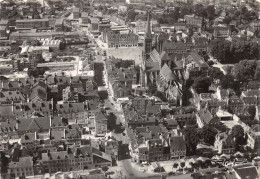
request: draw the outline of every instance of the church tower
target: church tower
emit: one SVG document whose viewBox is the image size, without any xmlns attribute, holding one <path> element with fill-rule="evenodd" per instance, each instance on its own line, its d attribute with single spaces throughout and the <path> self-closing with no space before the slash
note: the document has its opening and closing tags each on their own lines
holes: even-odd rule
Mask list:
<svg viewBox="0 0 260 179">
<path fill-rule="evenodd" d="M 152 39 L 151 28 L 150 19 L 151 21 L 150 16 L 150 11 L 147 12 L 148 15 L 147 20 L 145 33 L 144 40 L 144 52 L 143 50 L 144 56 L 144 60 L 147 60 L 149 57 L 150 53 L 152 50 Z"/>
</svg>

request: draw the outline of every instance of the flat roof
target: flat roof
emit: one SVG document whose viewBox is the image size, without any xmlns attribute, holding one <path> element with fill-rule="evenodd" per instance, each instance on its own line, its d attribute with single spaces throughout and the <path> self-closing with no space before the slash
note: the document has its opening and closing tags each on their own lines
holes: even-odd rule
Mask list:
<svg viewBox="0 0 260 179">
<path fill-rule="evenodd" d="M 55 25 L 59 25 L 63 24 L 64 18 L 59 18 L 55 20 Z"/>
<path fill-rule="evenodd" d="M 44 18 L 46 19 L 24 19 L 16 20 L 16 22 L 22 22 L 20 23 L 25 22 L 45 22 L 50 20 L 48 19 Z"/>
<path fill-rule="evenodd" d="M 4 20 L 3 18 L 0 22 L 0 25 L 7 25 L 9 20 Z"/>
</svg>

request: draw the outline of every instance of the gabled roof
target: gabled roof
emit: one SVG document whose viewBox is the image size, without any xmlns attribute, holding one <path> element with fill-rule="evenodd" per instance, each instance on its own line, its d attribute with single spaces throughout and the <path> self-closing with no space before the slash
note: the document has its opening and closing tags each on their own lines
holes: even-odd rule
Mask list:
<svg viewBox="0 0 260 179">
<path fill-rule="evenodd" d="M 177 80 L 177 79 L 176 75 L 175 77 L 171 70 L 168 66 L 167 64 L 163 64 L 165 65 L 161 68 L 160 72 L 161 76 L 162 74 L 164 78 L 169 81 L 176 80 Z"/>
<path fill-rule="evenodd" d="M 156 51 L 158 50 L 154 49 L 153 50 L 150 54 L 150 59 L 149 57 L 148 61 L 156 62 L 160 62 L 160 54 Z"/>
<path fill-rule="evenodd" d="M 172 136 L 174 137 L 170 137 L 170 145 L 172 150 L 185 150 L 186 148 L 186 144 L 182 136 Z"/>
<path fill-rule="evenodd" d="M 50 118 L 48 117 L 41 117 L 37 118 L 20 118 L 18 121 L 18 131 L 29 131 L 33 130 L 31 131 L 37 130 L 35 131 L 42 130 L 46 130 L 50 129 Z"/>
<path fill-rule="evenodd" d="M 100 111 L 99 111 L 95 113 L 95 120 L 104 121 L 108 120 L 107 119 L 104 114 Z"/>
<path fill-rule="evenodd" d="M 203 123 L 208 124 L 211 120 L 213 117 L 211 113 L 210 114 L 209 110 L 203 109 L 199 111 L 198 112 L 198 116 L 199 116 Z"/>
</svg>

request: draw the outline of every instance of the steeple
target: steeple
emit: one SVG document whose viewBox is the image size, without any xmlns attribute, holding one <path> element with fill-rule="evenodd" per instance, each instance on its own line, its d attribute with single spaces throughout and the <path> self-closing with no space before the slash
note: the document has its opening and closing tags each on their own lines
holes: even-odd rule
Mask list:
<svg viewBox="0 0 260 179">
<path fill-rule="evenodd" d="M 151 37 L 151 30 L 150 19 L 151 21 L 150 16 L 150 12 L 148 9 L 147 13 L 148 17 L 147 16 L 147 21 L 145 35 L 147 37 Z"/>
</svg>

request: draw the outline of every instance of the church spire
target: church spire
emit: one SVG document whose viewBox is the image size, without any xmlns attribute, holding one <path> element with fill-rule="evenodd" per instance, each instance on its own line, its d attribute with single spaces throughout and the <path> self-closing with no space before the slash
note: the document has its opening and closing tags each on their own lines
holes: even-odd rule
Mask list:
<svg viewBox="0 0 260 179">
<path fill-rule="evenodd" d="M 151 37 L 151 30 L 150 19 L 151 21 L 150 16 L 150 12 L 148 9 L 147 13 L 148 17 L 147 16 L 147 21 L 145 35 L 147 37 Z"/>
</svg>

